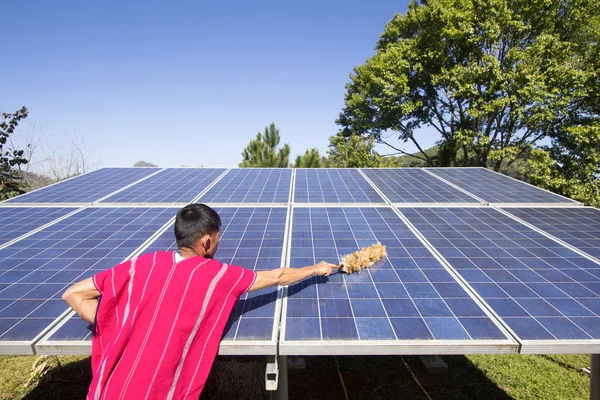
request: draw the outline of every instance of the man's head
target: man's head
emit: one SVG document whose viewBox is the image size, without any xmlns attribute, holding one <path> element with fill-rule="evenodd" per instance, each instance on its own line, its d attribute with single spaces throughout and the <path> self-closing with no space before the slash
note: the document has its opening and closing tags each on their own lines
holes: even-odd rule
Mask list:
<svg viewBox="0 0 600 400">
<path fill-rule="evenodd" d="M 190 204 L 179 210 L 176 216 L 174 231 L 177 244 L 179 249 L 185 249 L 190 250 L 199 255 L 206 258 L 213 258 L 217 249 L 220 233 L 221 220 L 218 214 L 211 208 L 203 204 Z"/>
</svg>

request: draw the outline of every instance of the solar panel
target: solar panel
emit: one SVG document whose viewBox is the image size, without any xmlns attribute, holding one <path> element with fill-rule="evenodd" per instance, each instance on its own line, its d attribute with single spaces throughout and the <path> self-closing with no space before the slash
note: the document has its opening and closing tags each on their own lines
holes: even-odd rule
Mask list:
<svg viewBox="0 0 600 400">
<path fill-rule="evenodd" d="M 465 193 L 447 184 L 421 169 L 408 168 L 361 169 L 382 193 L 393 203 L 457 203 L 464 204 L 469 203 L 478 204 L 482 204 L 480 201 Z"/>
<path fill-rule="evenodd" d="M 409 220 L 489 306 L 512 329 L 523 344 L 522 351 L 527 351 L 527 346 L 540 342 L 549 341 L 548 346 L 555 350 L 566 339 L 565 347 L 577 340 L 587 342 L 600 338 L 600 265 L 582 256 L 492 208 L 420 208 L 404 209 L 400 210 Z"/>
<path fill-rule="evenodd" d="M 249 168 L 247 169 L 232 169 L 224 176 L 206 193 L 200 197 L 199 201 L 206 203 L 285 203 L 289 202 L 291 179 L 292 174 L 291 169 L 283 168 L 273 168 L 267 169 Z"/>
<path fill-rule="evenodd" d="M 8 242 L 28 233 L 33 230 L 41 227 L 67 214 L 76 210 L 76 208 L 50 207 L 0 207 L 0 245 L 4 245 Z"/>
<path fill-rule="evenodd" d="M 63 291 L 71 284 L 120 263 L 148 239 L 174 215 L 176 210 L 172 208 L 110 208 L 87 208 L 82 210 L 0 250 L 0 352 L 10 351 L 11 342 L 31 342 L 68 308 L 60 298 Z"/>
<path fill-rule="evenodd" d="M 522 203 L 526 204 L 539 203 L 541 204 L 550 203 L 558 205 L 577 205 L 578 203 L 565 197 L 544 190 L 509 177 L 484 168 L 426 168 L 426 170 L 458 186 L 476 196 L 491 204 L 509 204 Z"/>
<path fill-rule="evenodd" d="M 221 235 L 216 256 L 220 261 L 233 265 L 238 265 L 255 271 L 272 269 L 281 267 L 287 212 L 287 208 L 282 207 L 244 208 L 215 208 L 222 220 Z M 275 351 L 277 336 L 277 327 L 275 320 L 279 307 L 280 292 L 275 288 L 269 288 L 244 294 L 238 302 L 227 325 L 220 351 L 221 354 L 249 354 L 253 351 L 265 354 L 259 350 L 261 346 L 270 353 Z M 40 354 L 56 353 L 56 348 L 60 346 L 62 355 L 65 347 L 75 349 L 91 345 L 91 332 L 88 328 L 88 324 L 75 315 L 35 347 Z M 171 226 L 144 250 L 145 253 L 161 250 L 177 250 L 172 227 Z"/>
<path fill-rule="evenodd" d="M 407 344 L 426 343 L 428 353 L 444 352 L 443 345 L 452 346 L 453 351 L 478 343 L 470 351 L 480 352 L 493 342 L 493 351 L 503 351 L 503 345 L 515 352 L 514 345 L 485 312 L 390 208 L 349 208 L 294 208 L 293 213 L 290 265 L 296 267 L 311 265 L 321 260 L 337 262 L 341 255 L 349 253 L 379 240 L 387 246 L 388 257 L 358 274 L 347 275 L 337 272 L 327 278 L 315 277 L 289 287 L 284 305 L 282 338 L 280 344 L 280 354 L 336 354 L 335 346 L 340 346 L 348 352 L 370 354 L 416 353 L 418 349 Z"/>
<path fill-rule="evenodd" d="M 582 207 L 568 208 L 511 208 L 506 211 L 584 252 L 600 260 L 600 210 L 594 208 Z"/>
<path fill-rule="evenodd" d="M 90 203 L 96 201 L 109 194 L 139 180 L 159 171 L 161 169 L 155 168 L 103 168 L 98 170 L 42 188 L 8 200 L 4 203 Z"/>
<path fill-rule="evenodd" d="M 373 188 L 357 169 L 296 169 L 294 196 L 294 203 L 385 203 L 385 201 Z"/>
<path fill-rule="evenodd" d="M 100 202 L 105 203 L 187 203 L 191 201 L 196 197 L 225 171 L 225 169 L 213 168 L 167 168 L 159 173 L 105 199 Z"/>
</svg>

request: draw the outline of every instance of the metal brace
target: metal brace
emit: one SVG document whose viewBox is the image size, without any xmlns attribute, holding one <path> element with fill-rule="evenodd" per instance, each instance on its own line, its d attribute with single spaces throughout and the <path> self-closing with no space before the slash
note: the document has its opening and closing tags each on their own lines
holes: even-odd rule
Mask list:
<svg viewBox="0 0 600 400">
<path fill-rule="evenodd" d="M 268 360 L 273 362 L 268 362 L 266 366 L 265 377 L 265 385 L 267 391 L 276 391 L 278 387 L 279 371 L 277 357 L 269 357 Z"/>
</svg>

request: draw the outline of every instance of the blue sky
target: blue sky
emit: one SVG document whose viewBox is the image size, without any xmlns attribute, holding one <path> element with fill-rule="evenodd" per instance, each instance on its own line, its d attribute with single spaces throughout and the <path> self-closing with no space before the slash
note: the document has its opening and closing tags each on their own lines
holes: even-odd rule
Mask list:
<svg viewBox="0 0 600 400">
<path fill-rule="evenodd" d="M 354 66 L 361 64 L 374 53 L 373 48 L 386 23 L 397 13 L 407 11 L 407 1 L 258 1 L 184 2 L 79 2 L 17 1 L 2 4 L 3 61 L 0 67 L 0 111 L 13 111 L 25 104 L 30 110 L 30 120 L 81 136 L 105 166 L 129 166 L 139 160 L 151 161 L 161 166 L 236 166 L 241 160 L 241 152 L 251 138 L 272 121 L 279 127 L 283 142 L 290 143 L 293 157 L 311 146 L 326 151 L 329 137 L 338 131 L 334 121 L 343 106 L 344 87 Z"/>
</svg>

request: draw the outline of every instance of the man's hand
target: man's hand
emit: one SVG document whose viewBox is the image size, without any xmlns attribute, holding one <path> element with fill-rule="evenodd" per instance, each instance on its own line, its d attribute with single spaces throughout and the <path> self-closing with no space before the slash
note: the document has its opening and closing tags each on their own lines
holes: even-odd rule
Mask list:
<svg viewBox="0 0 600 400">
<path fill-rule="evenodd" d="M 336 266 L 337 265 L 333 264 L 323 261 L 322 261 L 315 265 L 314 266 L 316 271 L 315 275 L 318 276 L 329 276 L 332 272 L 332 268 Z"/>
</svg>

